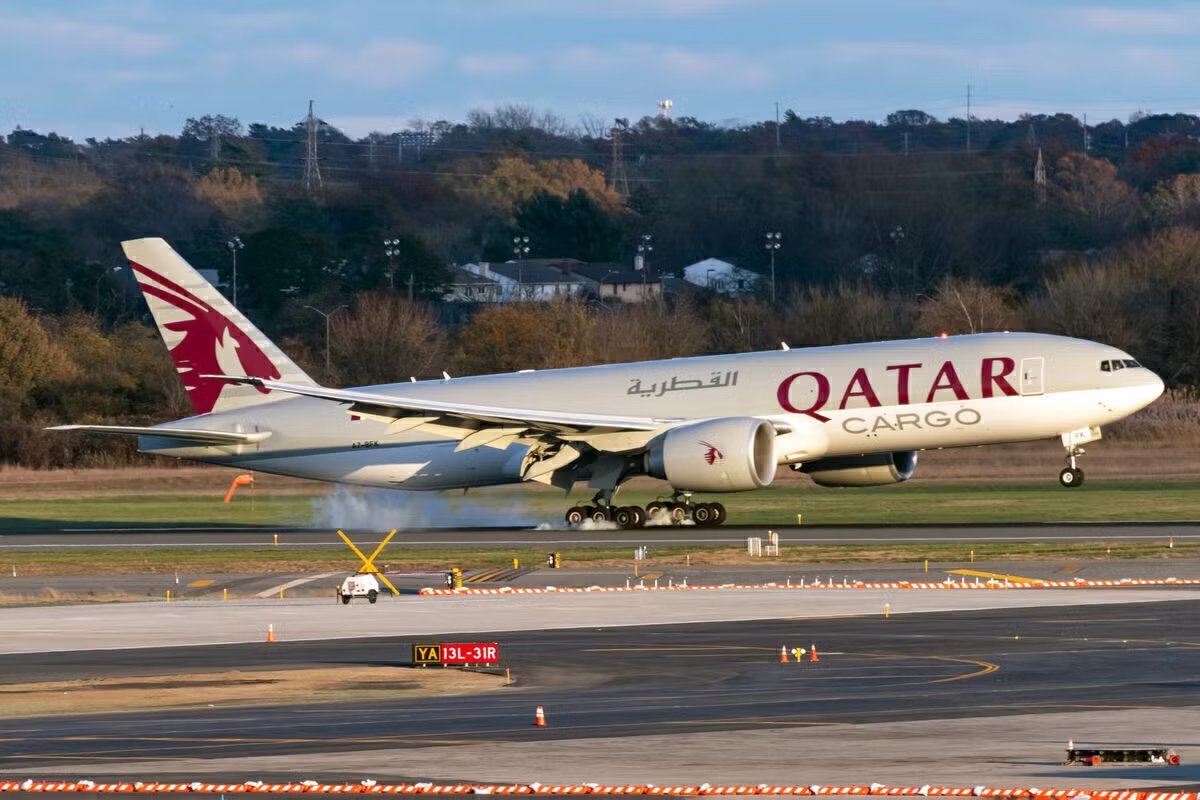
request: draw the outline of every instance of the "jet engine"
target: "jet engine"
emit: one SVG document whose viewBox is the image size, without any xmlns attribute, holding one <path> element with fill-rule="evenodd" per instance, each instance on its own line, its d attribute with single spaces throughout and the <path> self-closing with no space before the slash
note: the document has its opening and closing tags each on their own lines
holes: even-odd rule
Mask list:
<svg viewBox="0 0 1200 800">
<path fill-rule="evenodd" d="M 817 485 L 842 487 L 851 486 L 858 487 L 884 485 L 906 481 L 911 478 L 916 468 L 918 453 L 914 451 L 895 452 L 833 457 L 809 462 L 792 467 L 809 475 Z"/>
<path fill-rule="evenodd" d="M 685 491 L 708 492 L 735 492 L 762 488 L 772 484 L 776 469 L 776 430 L 769 421 L 749 416 L 708 420 L 674 427 L 650 442 L 646 455 L 646 472 L 651 476 L 669 481 L 674 488 Z"/>
</svg>

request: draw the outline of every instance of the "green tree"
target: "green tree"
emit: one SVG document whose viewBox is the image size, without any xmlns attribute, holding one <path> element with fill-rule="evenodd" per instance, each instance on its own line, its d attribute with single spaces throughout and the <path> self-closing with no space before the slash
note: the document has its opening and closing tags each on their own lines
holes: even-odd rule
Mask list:
<svg viewBox="0 0 1200 800">
<path fill-rule="evenodd" d="M 516 226 L 521 233 L 528 236 L 539 254 L 543 253 L 551 257 L 573 257 L 585 261 L 612 261 L 618 257 L 621 238 L 620 226 L 584 191 L 574 191 L 565 199 L 547 192 L 540 193 L 519 208 L 516 215 Z"/>
</svg>

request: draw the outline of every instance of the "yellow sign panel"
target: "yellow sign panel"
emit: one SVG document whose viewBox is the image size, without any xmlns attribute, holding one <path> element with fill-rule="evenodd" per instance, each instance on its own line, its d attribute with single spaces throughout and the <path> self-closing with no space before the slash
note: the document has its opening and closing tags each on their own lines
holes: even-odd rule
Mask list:
<svg viewBox="0 0 1200 800">
<path fill-rule="evenodd" d="M 414 664 L 440 664 L 442 660 L 440 644 L 414 644 L 412 652 L 412 660 Z"/>
</svg>

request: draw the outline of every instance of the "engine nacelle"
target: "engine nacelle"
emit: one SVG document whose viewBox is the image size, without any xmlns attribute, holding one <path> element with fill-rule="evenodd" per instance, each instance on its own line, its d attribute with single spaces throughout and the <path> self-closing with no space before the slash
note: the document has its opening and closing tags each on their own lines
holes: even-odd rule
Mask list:
<svg viewBox="0 0 1200 800">
<path fill-rule="evenodd" d="M 686 491 L 709 492 L 735 492 L 762 488 L 771 485 L 776 471 L 776 430 L 768 420 L 747 417 L 716 419 L 684 425 L 671 429 L 650 443 L 646 459 L 646 470 L 651 476 L 669 481 L 674 488 Z"/>
<path fill-rule="evenodd" d="M 912 477 L 916 467 L 918 454 L 915 450 L 895 452 L 833 457 L 809 462 L 799 466 L 799 470 L 806 473 L 819 485 L 843 487 L 852 486 L 856 487 L 886 485 L 905 481 Z"/>
</svg>

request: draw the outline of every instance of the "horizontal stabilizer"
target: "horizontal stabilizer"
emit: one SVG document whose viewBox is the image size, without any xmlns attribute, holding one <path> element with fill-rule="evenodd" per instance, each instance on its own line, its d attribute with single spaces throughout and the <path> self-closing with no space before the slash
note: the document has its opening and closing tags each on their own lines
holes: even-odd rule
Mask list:
<svg viewBox="0 0 1200 800">
<path fill-rule="evenodd" d="M 269 431 L 262 432 L 244 433 L 181 428 L 97 425 L 61 425 L 45 429 L 53 431 L 74 431 L 110 435 L 155 436 L 182 440 L 199 444 L 230 446 L 252 444 L 263 441 L 272 435 Z"/>
</svg>

